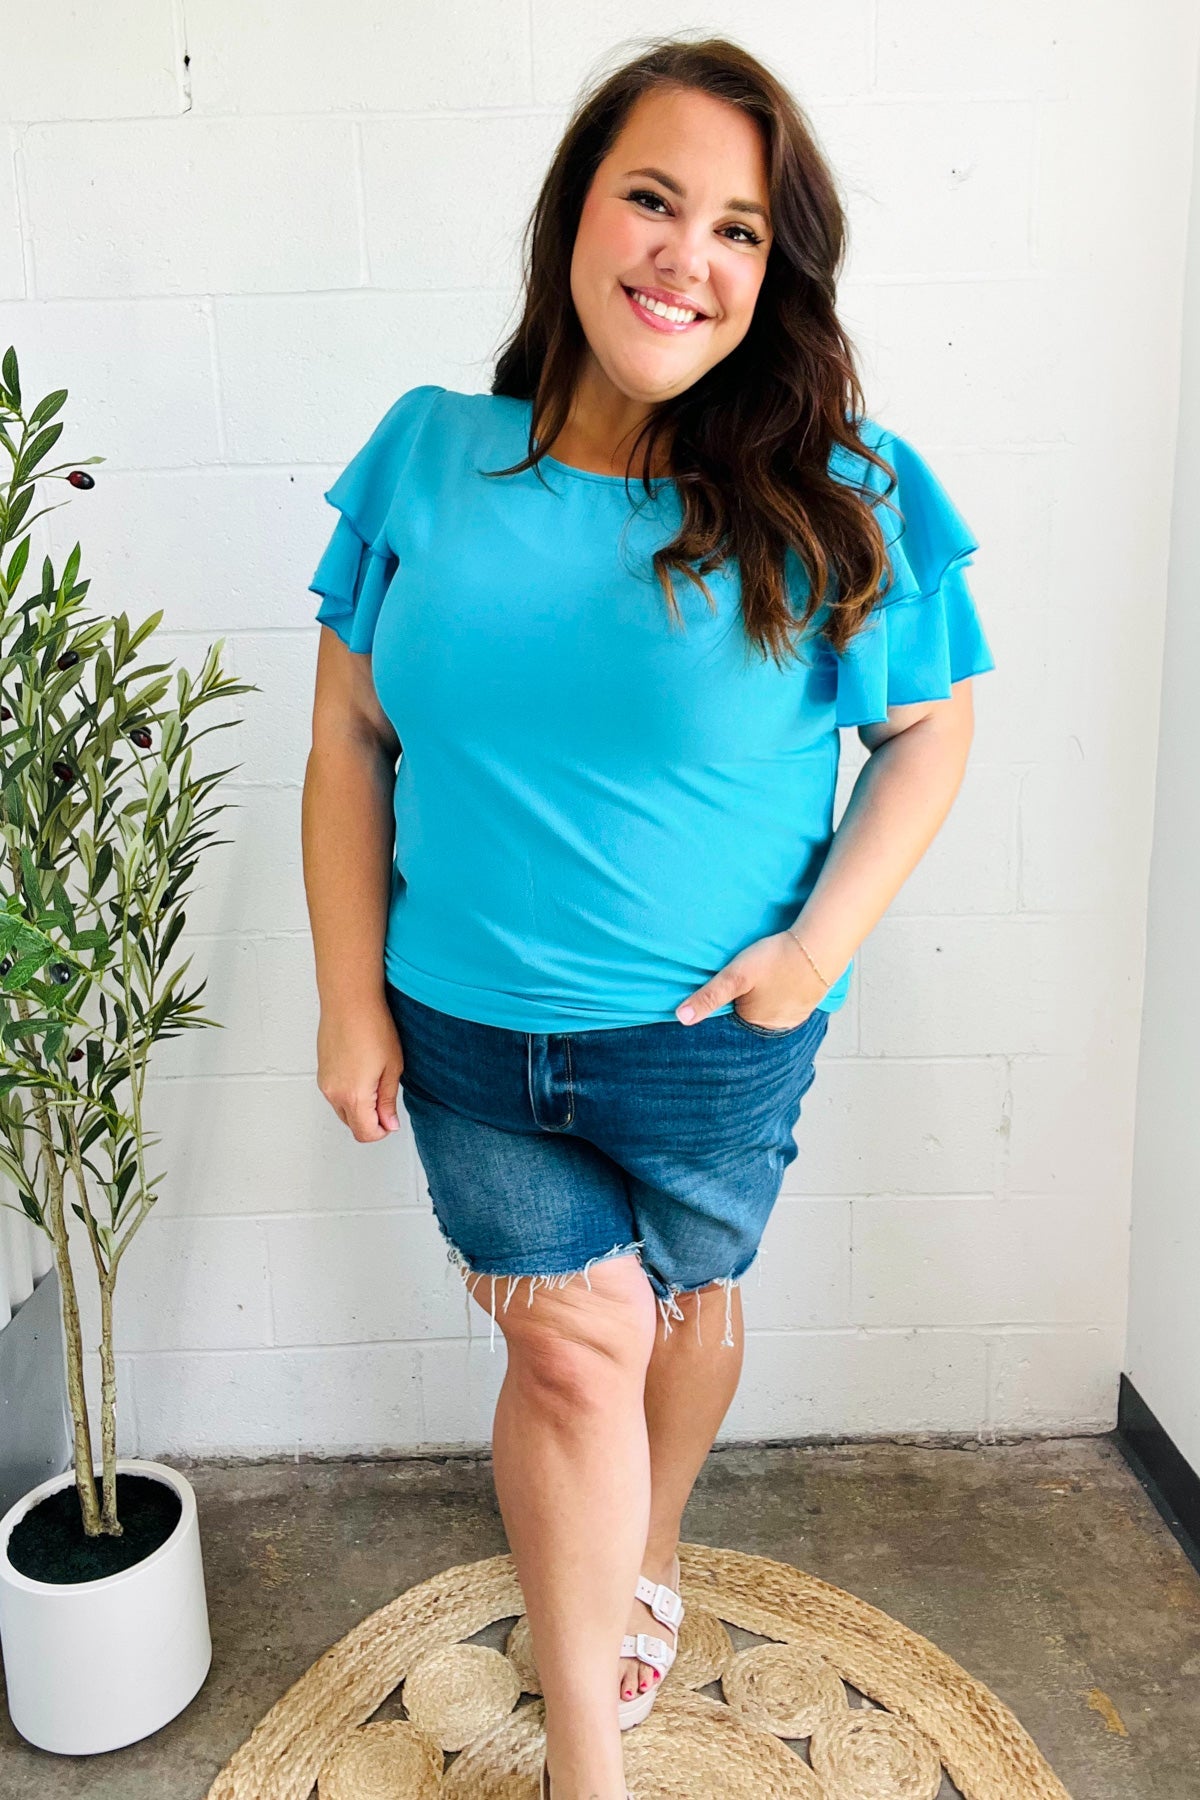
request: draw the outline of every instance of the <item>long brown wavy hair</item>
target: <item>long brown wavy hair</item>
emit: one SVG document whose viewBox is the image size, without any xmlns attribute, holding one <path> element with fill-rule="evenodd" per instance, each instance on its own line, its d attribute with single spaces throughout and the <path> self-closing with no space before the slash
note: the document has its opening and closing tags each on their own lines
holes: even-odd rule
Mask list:
<svg viewBox="0 0 1200 1800">
<path fill-rule="evenodd" d="M 747 642 L 779 662 L 793 652 L 832 588 L 822 634 L 839 654 L 866 621 L 890 565 L 882 530 L 867 486 L 830 475 L 829 460 L 835 445 L 885 472 L 884 503 L 896 485 L 895 472 L 857 433 L 866 412 L 852 345 L 835 312 L 836 283 L 846 248 L 846 219 L 831 170 L 799 105 L 778 80 L 745 49 L 719 36 L 692 42 L 674 35 L 653 40 L 644 52 L 585 90 L 558 146 L 523 236 L 524 315 L 497 358 L 491 393 L 533 401 L 527 457 L 490 475 L 511 475 L 539 464 L 568 418 L 586 342 L 570 293 L 570 266 L 581 211 L 594 175 L 640 96 L 658 89 L 695 88 L 737 107 L 758 125 L 764 144 L 774 237 L 750 327 L 741 343 L 685 391 L 655 406 L 637 434 L 626 471 L 626 488 L 639 446 L 645 492 L 663 434 L 669 442 L 671 476 L 682 493 L 683 521 L 675 539 L 655 552 L 652 562 L 672 619 L 681 620 L 670 571 L 682 572 L 715 605 L 702 575 L 736 561 Z M 801 616 L 789 600 L 785 558 L 791 549 L 808 573 L 809 596 Z"/>
</svg>

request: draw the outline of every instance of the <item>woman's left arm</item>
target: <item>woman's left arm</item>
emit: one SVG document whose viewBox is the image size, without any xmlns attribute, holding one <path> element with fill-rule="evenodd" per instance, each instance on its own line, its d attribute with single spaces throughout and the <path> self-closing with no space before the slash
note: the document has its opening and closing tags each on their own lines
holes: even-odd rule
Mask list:
<svg viewBox="0 0 1200 1800">
<path fill-rule="evenodd" d="M 697 1023 L 727 1001 L 750 1000 L 735 1009 L 752 1022 L 781 1029 L 804 1021 L 827 990 L 797 942 L 799 937 L 829 984 L 838 979 L 927 850 L 947 816 L 963 780 L 974 730 L 971 678 L 954 683 L 949 699 L 889 708 L 887 722 L 859 726 L 859 737 L 871 752 L 860 772 L 816 883 L 791 929 L 754 941 L 675 1009 L 682 1023 Z"/>
</svg>

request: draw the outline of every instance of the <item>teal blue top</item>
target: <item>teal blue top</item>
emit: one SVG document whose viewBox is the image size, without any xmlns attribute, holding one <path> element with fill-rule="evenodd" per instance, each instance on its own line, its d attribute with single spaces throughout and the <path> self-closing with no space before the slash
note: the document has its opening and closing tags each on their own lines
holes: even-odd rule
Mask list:
<svg viewBox="0 0 1200 1800">
<path fill-rule="evenodd" d="M 816 634 L 826 608 L 809 623 L 798 660 L 764 658 L 745 636 L 736 567 L 705 576 L 717 609 L 681 574 L 674 578 L 685 629 L 673 626 L 649 556 L 674 536 L 682 517 L 679 488 L 667 477 L 643 487 L 545 458 L 540 470 L 490 479 L 479 471 L 509 465 L 527 453 L 530 401 L 421 385 L 401 395 L 324 495 L 340 514 L 309 587 L 322 598 L 316 615 L 354 651 L 370 655 L 376 693 L 402 745 L 395 786 L 395 854 L 385 946 L 386 978 L 419 1001 L 461 1018 L 539 1034 L 674 1020 L 677 1005 L 744 947 L 791 924 L 814 885 L 831 842 L 841 727 L 886 720 L 888 706 L 949 697 L 951 683 L 995 667 L 964 573 L 978 544 L 925 462 L 905 440 L 867 420 L 860 433 L 895 468 L 899 484 L 880 514 L 895 577 L 842 659 Z M 863 459 L 836 449 L 833 472 L 850 467 L 880 493 L 886 478 Z M 853 962 L 838 972 L 820 1005 L 834 1012 L 846 995 Z M 789 595 L 803 607 L 808 577 L 789 551 Z"/>
</svg>

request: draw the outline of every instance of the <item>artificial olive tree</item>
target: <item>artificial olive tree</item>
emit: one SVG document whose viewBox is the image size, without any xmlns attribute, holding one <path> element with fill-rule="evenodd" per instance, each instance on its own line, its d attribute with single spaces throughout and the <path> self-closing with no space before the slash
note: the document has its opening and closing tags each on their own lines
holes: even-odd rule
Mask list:
<svg viewBox="0 0 1200 1800">
<path fill-rule="evenodd" d="M 10 346 L 0 365 L 0 445 L 12 464 L 0 493 L 0 1170 L 16 1187 L 20 1210 L 50 1238 L 60 1281 L 76 1483 L 85 1533 L 118 1535 L 113 1301 L 119 1262 L 156 1201 L 161 1173 L 148 1173 L 144 1087 L 150 1052 L 155 1042 L 212 1023 L 196 1004 L 206 984 L 180 989 L 190 956 L 168 972 L 167 963 L 184 927 L 187 884 L 212 833 L 204 827 L 224 806 L 202 804 L 229 770 L 193 773 L 195 743 L 235 717 L 196 729 L 200 708 L 257 689 L 225 678 L 219 662 L 223 639 L 209 647 L 198 677 L 168 662 L 142 663 L 138 655 L 164 617 L 160 609 L 132 629 L 127 615 L 85 615 L 78 542 L 57 579 L 49 556 L 23 595 L 32 524 L 52 507 L 33 509 L 40 485 L 61 481 L 83 492 L 96 485 L 82 464 L 45 465 L 61 434 L 66 390 L 56 390 L 23 413 L 17 357 Z M 96 1495 L 78 1301 L 65 1210 L 68 1202 L 84 1228 L 100 1302 L 102 1509 Z"/>
</svg>

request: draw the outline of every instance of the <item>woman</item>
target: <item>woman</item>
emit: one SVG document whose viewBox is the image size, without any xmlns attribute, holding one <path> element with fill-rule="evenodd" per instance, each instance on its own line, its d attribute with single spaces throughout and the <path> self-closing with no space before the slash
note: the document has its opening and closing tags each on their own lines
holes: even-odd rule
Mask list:
<svg viewBox="0 0 1200 1800">
<path fill-rule="evenodd" d="M 624 1796 L 620 1730 L 646 1715 L 677 1644 L 680 1516 L 739 1380 L 743 1339 L 740 1287 L 796 1147 L 794 1131 L 830 1016 L 844 1001 L 853 955 L 939 830 L 962 780 L 973 729 L 970 677 L 994 666 L 963 572 L 976 543 L 917 451 L 864 417 L 852 351 L 833 309 L 845 229 L 832 178 L 794 101 L 757 61 L 729 42 L 666 39 L 595 87 L 568 126 L 532 217 L 524 312 L 486 395 L 422 385 L 401 395 L 326 495 L 340 515 L 310 587 L 322 597 L 313 740 L 304 793 L 304 860 L 320 999 L 318 1087 L 359 1142 L 396 1130 L 399 1084 L 448 1251 L 509 1353 L 494 1426 L 494 1482 L 524 1593 L 546 1704 L 544 1791 L 561 1800 Z M 870 753 L 835 836 L 832 817 L 840 726 L 856 726 Z"/>
</svg>

